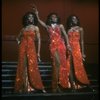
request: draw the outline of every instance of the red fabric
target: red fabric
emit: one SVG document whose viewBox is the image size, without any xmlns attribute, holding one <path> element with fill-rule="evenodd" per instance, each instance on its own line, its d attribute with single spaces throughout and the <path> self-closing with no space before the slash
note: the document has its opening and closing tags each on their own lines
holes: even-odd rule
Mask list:
<svg viewBox="0 0 100 100">
<path fill-rule="evenodd" d="M 25 71 L 24 60 L 25 54 L 27 57 L 28 62 L 27 69 L 28 69 L 27 73 L 29 80 L 27 81 L 29 81 L 31 86 L 37 89 L 42 89 L 44 88 L 42 82 L 38 66 L 37 59 L 36 51 L 35 46 L 34 40 L 35 34 L 33 31 L 29 30 L 30 31 L 25 31 L 23 32 L 23 36 L 21 42 L 21 44 L 19 46 L 19 59 L 17 68 L 16 79 L 15 86 L 15 90 L 18 91 L 22 88 L 25 81 L 24 78 L 25 80 L 24 75 Z"/>
<path fill-rule="evenodd" d="M 68 71 L 66 67 L 67 62 L 66 61 L 66 49 L 63 39 L 61 37 L 60 27 L 58 26 L 54 29 L 50 27 L 49 28 L 48 30 L 50 34 L 49 33 L 50 37 L 50 46 L 51 56 L 53 60 L 53 71 L 52 69 L 53 73 L 52 78 L 53 76 L 52 82 L 52 86 L 54 89 L 57 85 L 58 80 L 57 79 L 57 73 L 56 75 L 57 68 L 54 55 L 55 55 L 55 52 L 58 51 L 60 59 L 59 75 L 59 83 L 63 88 L 67 88 L 68 86 Z"/>
<path fill-rule="evenodd" d="M 79 81 L 84 84 L 89 84 L 89 82 L 85 69 L 83 64 L 81 51 L 80 46 L 80 41 L 79 43 L 80 39 L 80 33 L 76 31 L 72 31 L 74 32 L 70 32 L 68 33 L 69 41 L 70 44 L 72 49 L 72 54 L 74 66 L 75 71 L 75 75 L 78 81 Z M 69 58 L 67 61 L 68 63 Z"/>
</svg>

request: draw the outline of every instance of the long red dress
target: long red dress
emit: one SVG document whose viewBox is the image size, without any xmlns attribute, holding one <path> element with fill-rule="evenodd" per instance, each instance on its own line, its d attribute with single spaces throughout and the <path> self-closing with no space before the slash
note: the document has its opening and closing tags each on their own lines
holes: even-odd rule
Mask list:
<svg viewBox="0 0 100 100">
<path fill-rule="evenodd" d="M 56 89 L 58 82 L 58 80 L 59 80 L 60 87 L 61 85 L 63 88 L 67 88 L 68 86 L 68 72 L 67 74 L 68 71 L 66 67 L 66 62 L 67 64 L 66 59 L 66 49 L 65 44 L 61 36 L 61 34 L 60 27 L 58 26 L 56 26 L 54 30 L 52 27 L 50 27 L 48 28 L 50 39 L 50 47 L 51 57 L 53 60 L 53 66 L 52 70 L 53 68 L 52 73 L 53 71 L 52 78 L 52 88 L 55 89 Z M 54 57 L 56 50 L 59 54 L 60 60 L 59 74 L 58 77 L 56 72 L 57 70 L 56 62 L 55 61 L 55 57 Z M 60 78 L 57 80 L 57 77 Z"/>
<path fill-rule="evenodd" d="M 16 75 L 15 86 L 15 91 L 18 92 L 22 91 L 26 91 L 28 90 L 28 86 L 32 86 L 30 87 L 37 89 L 41 89 L 41 91 L 44 87 L 42 83 L 42 82 L 38 66 L 37 59 L 36 51 L 35 46 L 34 40 L 35 36 L 35 33 L 33 31 L 29 30 L 27 31 L 23 31 L 23 35 L 21 40 L 21 44 L 19 46 L 19 59 L 17 69 Z"/>
<path fill-rule="evenodd" d="M 89 82 L 85 69 L 83 64 L 81 51 L 80 46 L 80 41 L 79 43 L 80 39 L 80 33 L 77 31 L 70 31 L 69 33 L 68 31 L 69 42 L 72 49 L 72 54 L 73 64 L 75 72 L 75 76 L 77 80 L 83 84 L 89 84 Z M 69 62 L 69 59 L 66 61 Z"/>
</svg>

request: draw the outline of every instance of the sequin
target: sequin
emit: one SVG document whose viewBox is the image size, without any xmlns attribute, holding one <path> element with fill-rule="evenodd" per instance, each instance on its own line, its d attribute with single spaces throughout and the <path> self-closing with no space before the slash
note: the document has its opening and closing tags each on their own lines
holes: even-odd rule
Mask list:
<svg viewBox="0 0 100 100">
<path fill-rule="evenodd" d="M 53 61 L 53 67 L 52 72 L 53 70 L 52 77 L 52 88 L 55 89 L 56 88 L 58 83 L 64 88 L 67 88 L 68 86 L 68 76 L 66 64 L 67 63 L 66 60 L 66 48 L 64 42 L 64 41 L 61 36 L 61 32 L 59 26 L 57 27 L 54 28 L 56 29 L 49 28 L 48 30 L 50 34 L 49 33 L 50 39 L 50 46 L 49 44 L 50 47 L 51 57 Z M 58 52 L 60 57 L 60 64 L 59 71 L 59 75 L 56 74 L 57 68 L 54 55 L 57 49 Z M 57 81 L 57 77 L 59 76 L 59 78 Z M 59 83 L 58 81 L 59 79 Z"/>
<path fill-rule="evenodd" d="M 44 87 L 42 83 L 41 77 L 40 74 L 38 67 L 37 58 L 35 46 L 34 40 L 35 34 L 33 31 L 29 30 L 30 31 L 24 31 L 23 34 L 22 40 L 20 45 L 19 46 L 19 56 L 17 69 L 16 76 L 15 87 L 15 91 L 21 91 L 19 90 L 25 91 L 23 90 L 28 90 L 28 86 L 25 86 L 25 84 L 27 84 L 29 81 L 30 88 L 30 86 L 35 88 L 36 89 L 41 89 L 41 91 Z M 25 56 L 27 61 L 26 63 L 28 64 L 24 64 Z M 28 80 L 26 81 L 24 80 Z M 26 83 L 24 82 L 28 82 Z"/>
<path fill-rule="evenodd" d="M 76 79 L 80 82 L 84 84 L 89 84 L 90 83 L 88 78 L 83 64 L 81 51 L 80 46 L 80 35 L 79 31 L 72 31 L 74 32 L 69 32 L 68 34 L 70 46 L 71 46 L 72 50 L 73 61 L 75 72 Z M 67 62 L 70 62 L 70 59 L 67 59 Z"/>
</svg>

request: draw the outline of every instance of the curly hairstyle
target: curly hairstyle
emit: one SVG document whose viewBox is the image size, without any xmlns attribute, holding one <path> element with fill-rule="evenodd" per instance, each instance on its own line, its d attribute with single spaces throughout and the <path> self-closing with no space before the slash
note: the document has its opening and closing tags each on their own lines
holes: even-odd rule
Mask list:
<svg viewBox="0 0 100 100">
<path fill-rule="evenodd" d="M 57 17 L 57 22 L 55 23 L 60 24 L 60 18 L 57 13 L 53 12 L 51 13 L 47 16 L 46 25 L 52 26 L 50 25 L 55 22 L 52 21 L 52 15 L 56 15 Z"/>
<path fill-rule="evenodd" d="M 75 15 L 71 15 L 67 18 L 66 27 L 67 30 L 74 26 L 80 26 L 80 22 L 79 18 Z M 72 19 L 74 18 L 72 17 L 76 17 L 77 21 L 77 23 L 74 23 Z"/>
<path fill-rule="evenodd" d="M 26 12 L 22 19 L 22 23 L 24 27 L 28 25 L 32 24 L 37 26 L 38 22 L 38 20 L 35 14 L 36 13 L 31 12 L 27 12 L 27 14 Z M 33 16 L 33 22 L 30 22 L 28 18 L 31 13 Z"/>
</svg>

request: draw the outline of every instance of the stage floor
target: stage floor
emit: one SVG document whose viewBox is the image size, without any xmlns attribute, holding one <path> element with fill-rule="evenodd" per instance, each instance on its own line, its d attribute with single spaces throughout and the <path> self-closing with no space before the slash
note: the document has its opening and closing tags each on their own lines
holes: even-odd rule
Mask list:
<svg viewBox="0 0 100 100">
<path fill-rule="evenodd" d="M 16 93 L 10 94 L 6 95 L 8 94 L 2 96 L 2 100 L 99 100 L 99 96 L 98 91 L 90 88 L 84 88 L 86 89 L 82 89 L 77 91 L 71 92 L 73 91 L 68 91 L 61 93 L 49 93 L 51 92 L 47 93 L 49 92 L 45 93 L 31 93 L 33 92 L 29 93 Z"/>
</svg>

